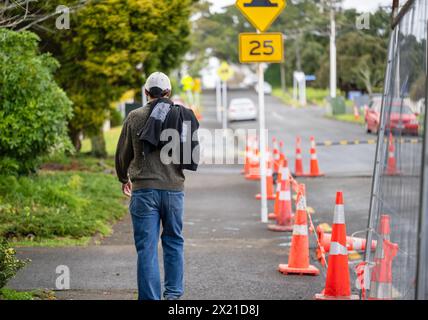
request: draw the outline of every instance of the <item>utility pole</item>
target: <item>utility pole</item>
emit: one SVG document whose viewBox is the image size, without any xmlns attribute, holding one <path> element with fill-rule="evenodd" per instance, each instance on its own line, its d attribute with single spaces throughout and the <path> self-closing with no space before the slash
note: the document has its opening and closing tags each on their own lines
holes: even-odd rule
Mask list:
<svg viewBox="0 0 428 320">
<path fill-rule="evenodd" d="M 336 28 L 335 15 L 334 0 L 330 0 L 330 98 L 336 98 L 337 94 L 336 90 L 337 86 L 337 64 L 336 41 Z"/>
<path fill-rule="evenodd" d="M 281 86 L 281 90 L 284 94 L 286 91 L 286 76 L 285 63 L 281 63 L 280 66 L 280 70 Z"/>
</svg>

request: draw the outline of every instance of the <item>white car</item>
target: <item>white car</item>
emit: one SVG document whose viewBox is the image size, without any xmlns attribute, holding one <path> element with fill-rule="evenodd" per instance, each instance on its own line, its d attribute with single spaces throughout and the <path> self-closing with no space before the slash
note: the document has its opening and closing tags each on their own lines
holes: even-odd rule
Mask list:
<svg viewBox="0 0 428 320">
<path fill-rule="evenodd" d="M 229 106 L 228 111 L 228 117 L 229 121 L 253 120 L 257 120 L 257 109 L 255 105 L 251 99 L 247 98 L 241 98 L 237 99 L 232 99 Z"/>
<path fill-rule="evenodd" d="M 265 82 L 264 83 L 264 94 L 269 95 L 273 94 L 272 93 L 272 87 L 269 83 Z M 258 82 L 254 87 L 255 90 L 258 94 L 258 89 L 259 87 Z"/>
</svg>

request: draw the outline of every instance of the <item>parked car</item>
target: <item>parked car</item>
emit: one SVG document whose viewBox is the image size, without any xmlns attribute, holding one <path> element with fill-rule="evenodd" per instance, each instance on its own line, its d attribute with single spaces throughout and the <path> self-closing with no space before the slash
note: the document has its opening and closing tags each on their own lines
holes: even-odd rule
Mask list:
<svg viewBox="0 0 428 320">
<path fill-rule="evenodd" d="M 271 95 L 272 93 L 272 87 L 269 83 L 265 82 L 264 83 L 264 93 L 267 95 Z M 259 86 L 257 82 L 254 87 L 255 90 L 258 94 L 258 90 Z"/>
<path fill-rule="evenodd" d="M 237 99 L 232 99 L 229 106 L 228 111 L 228 117 L 229 121 L 255 120 L 257 119 L 257 109 L 255 105 L 251 99 L 247 98 L 241 98 Z"/>
<path fill-rule="evenodd" d="M 386 122 L 386 130 L 394 132 L 400 131 L 404 134 L 418 135 L 419 129 L 419 124 L 417 116 L 411 110 L 407 102 L 400 99 L 393 99 L 391 107 L 390 120 Z M 365 113 L 365 127 L 367 132 L 370 133 L 377 134 L 379 130 L 381 109 L 382 101 L 382 97 L 376 96 L 371 99 L 368 107 Z"/>
</svg>

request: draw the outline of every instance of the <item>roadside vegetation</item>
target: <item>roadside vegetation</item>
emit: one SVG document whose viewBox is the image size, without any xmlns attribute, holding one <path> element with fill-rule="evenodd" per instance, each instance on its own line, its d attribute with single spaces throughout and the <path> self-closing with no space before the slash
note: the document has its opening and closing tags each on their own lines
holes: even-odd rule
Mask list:
<svg viewBox="0 0 428 320">
<path fill-rule="evenodd" d="M 103 172 L 55 171 L 42 170 L 38 175 L 17 177 L 13 176 L 0 176 L 0 192 L 1 196 L 0 213 L 0 236 L 6 238 L 19 245 L 19 241 L 30 241 L 35 243 L 53 239 L 69 241 L 87 239 L 96 234 L 103 236 L 110 234 L 111 230 L 111 224 L 124 215 L 126 211 L 123 195 L 114 176 Z"/>
<path fill-rule="evenodd" d="M 329 91 L 326 89 L 320 89 L 308 87 L 307 90 L 307 101 L 308 105 L 312 105 L 324 107 L 328 104 L 327 98 L 329 95 Z M 293 99 L 293 95 L 292 91 L 283 92 L 280 88 L 276 88 L 272 90 L 272 95 L 273 95 L 281 99 L 286 105 L 296 107 L 300 107 L 299 101 Z"/>
<path fill-rule="evenodd" d="M 364 125 L 364 117 L 360 116 L 359 118 L 356 118 L 354 114 L 341 114 L 339 115 L 326 115 L 327 118 L 335 120 L 344 122 L 353 123 L 361 125 Z"/>
<path fill-rule="evenodd" d="M 42 290 L 22 291 L 17 291 L 12 289 L 6 288 L 2 288 L 4 289 L 0 289 L 0 300 L 56 300 L 56 298 L 54 292 L 46 290 Z"/>
</svg>

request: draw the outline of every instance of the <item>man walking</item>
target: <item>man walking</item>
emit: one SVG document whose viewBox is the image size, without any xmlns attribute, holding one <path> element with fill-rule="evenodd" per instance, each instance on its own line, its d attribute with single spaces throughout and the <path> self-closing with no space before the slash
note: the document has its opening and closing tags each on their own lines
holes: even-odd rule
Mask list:
<svg viewBox="0 0 428 320">
<path fill-rule="evenodd" d="M 175 300 L 180 298 L 184 291 L 183 277 L 184 269 L 184 240 L 182 235 L 184 194 L 184 185 L 185 177 L 182 170 L 190 168 L 178 163 L 164 163 L 161 153 L 162 145 L 161 133 L 163 129 L 171 129 L 171 123 L 179 132 L 180 136 L 184 136 L 183 129 L 189 127 L 183 125 L 183 114 L 190 119 L 195 131 L 199 125 L 194 117 L 193 112 L 180 106 L 175 106 L 170 99 L 172 89 L 170 79 L 164 74 L 159 71 L 149 76 L 145 85 L 145 93 L 149 100 L 148 104 L 130 113 L 124 123 L 116 151 L 116 169 L 124 194 L 131 197 L 129 209 L 132 217 L 135 244 L 138 256 L 137 270 L 139 300 L 161 300 L 161 284 L 158 260 L 158 245 L 161 223 L 162 227 L 161 238 L 162 242 L 164 266 L 164 288 L 163 297 L 168 300 Z M 196 170 L 194 163 L 190 170 Z"/>
</svg>

